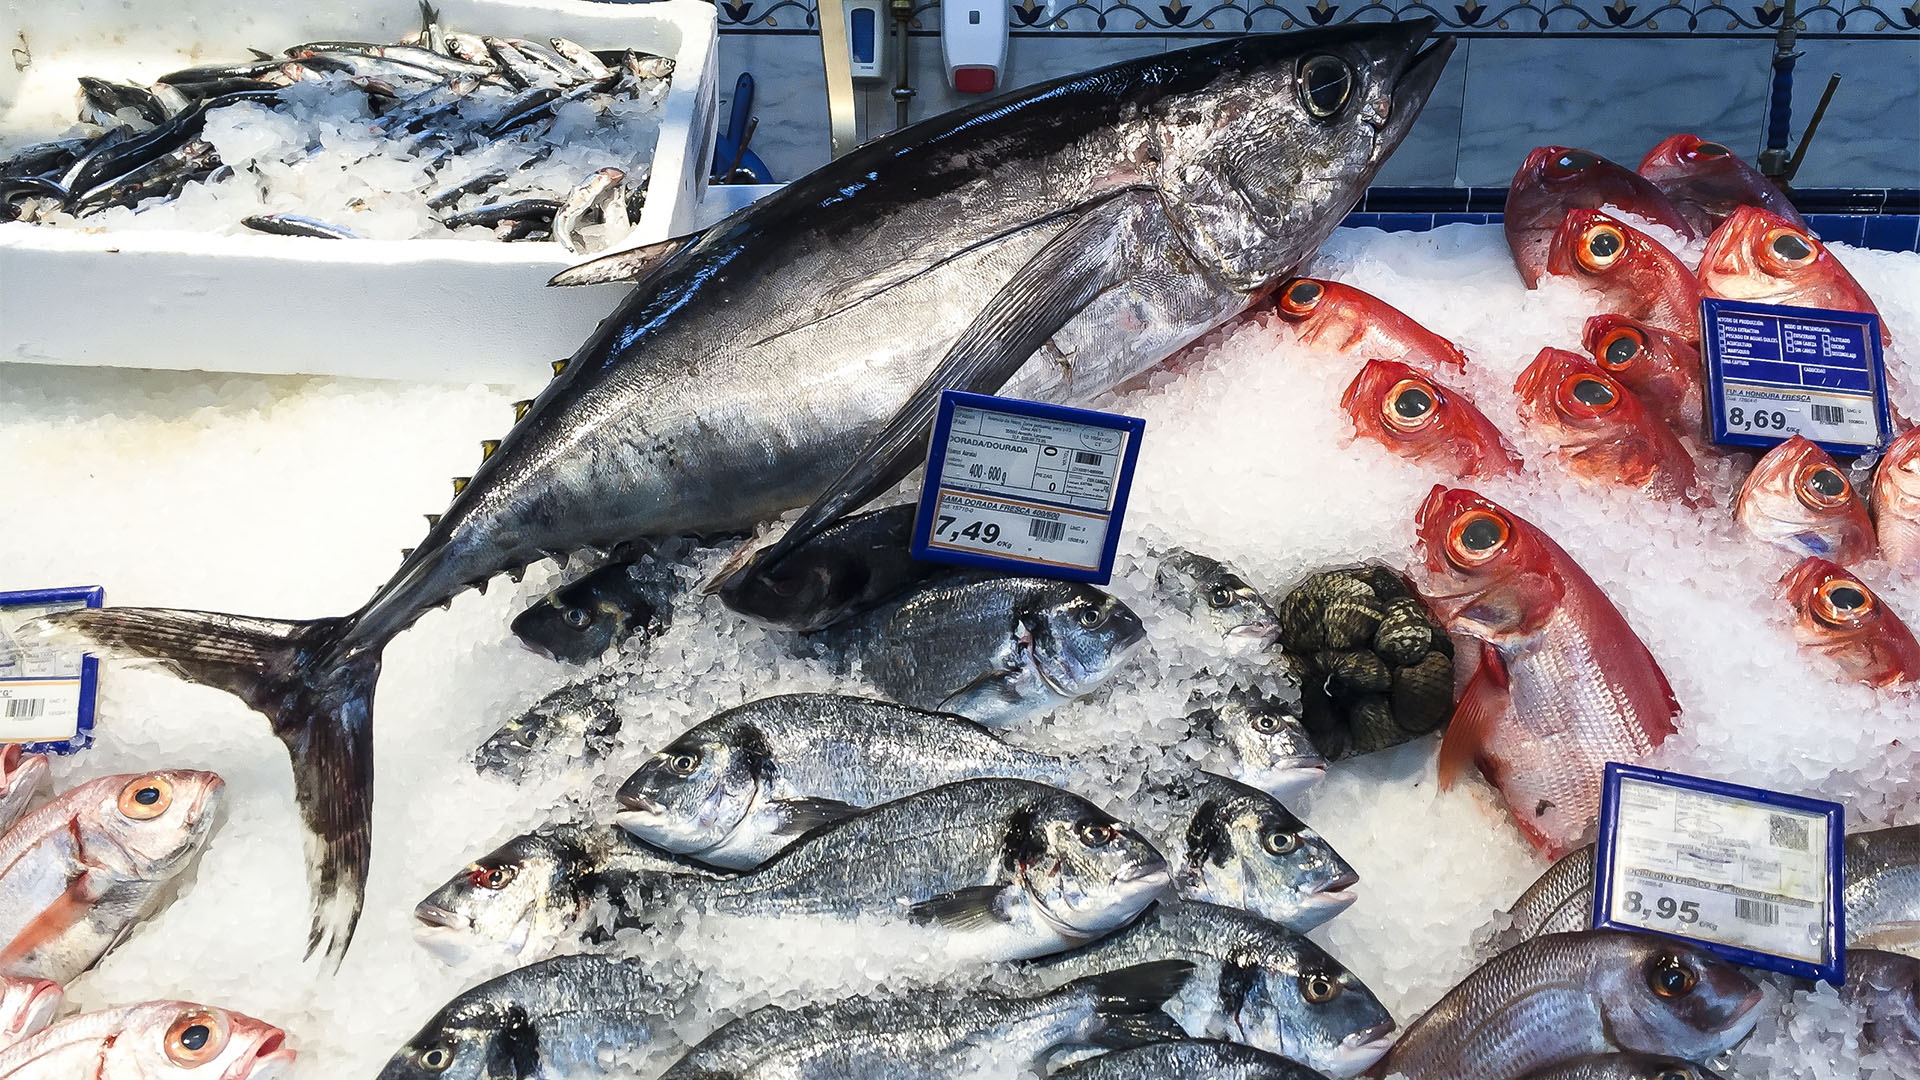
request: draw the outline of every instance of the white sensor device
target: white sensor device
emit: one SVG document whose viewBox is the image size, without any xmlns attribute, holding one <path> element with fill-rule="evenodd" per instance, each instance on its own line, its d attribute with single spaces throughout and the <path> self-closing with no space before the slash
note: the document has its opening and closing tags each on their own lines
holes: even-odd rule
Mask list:
<svg viewBox="0 0 1920 1080">
<path fill-rule="evenodd" d="M 887 78 L 887 62 L 888 38 L 884 0 L 846 0 L 845 7 L 849 47 L 851 76 L 857 80 L 882 80 Z"/>
<path fill-rule="evenodd" d="M 943 0 L 941 5 L 943 53 L 951 87 L 960 93 L 986 94 L 1001 90 L 1009 37 L 1009 8 L 1006 0 Z"/>
</svg>

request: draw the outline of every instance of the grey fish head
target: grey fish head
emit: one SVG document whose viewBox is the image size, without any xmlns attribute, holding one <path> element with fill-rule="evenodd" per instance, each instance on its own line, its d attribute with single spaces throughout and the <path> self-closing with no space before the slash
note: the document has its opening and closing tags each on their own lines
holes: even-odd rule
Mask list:
<svg viewBox="0 0 1920 1080">
<path fill-rule="evenodd" d="M 378 1075 L 378 1080 L 490 1080 L 497 1076 L 537 1076 L 539 1033 L 531 1028 L 525 1011 L 513 1003 L 487 995 L 485 985 L 455 998 L 393 1055 Z M 516 1071 L 515 1066 L 523 1063 L 529 1067 Z"/>
<path fill-rule="evenodd" d="M 622 562 L 605 566 L 548 594 L 514 619 L 509 627 L 527 649 L 566 663 L 583 664 L 598 657 L 636 632 L 657 624 L 664 614 L 670 614 L 670 604 L 663 604 L 657 583 L 652 582 L 647 568 L 635 563 Z"/>
<path fill-rule="evenodd" d="M 414 937 L 423 947 L 450 963 L 458 963 L 475 954 L 516 957 L 546 954 L 559 944 L 579 917 L 584 899 L 578 887 L 582 879 L 593 871 L 592 861 L 576 827 L 562 826 L 520 835 L 462 869 L 415 907 Z"/>
<path fill-rule="evenodd" d="M 1304 724 L 1299 703 L 1236 687 L 1223 700 L 1189 712 L 1189 719 L 1201 736 L 1219 750 L 1225 759 L 1223 770 L 1235 779 L 1282 799 L 1304 791 L 1324 778 L 1328 763 L 1312 740 Z"/>
<path fill-rule="evenodd" d="M 1747 1035 L 1757 1022 L 1763 990 L 1732 964 L 1712 954 L 1677 941 L 1627 933 L 1590 931 L 1573 935 L 1555 935 L 1538 941 L 1582 937 L 1590 973 L 1589 988 L 1600 1004 L 1606 1026 L 1614 1041 L 1626 1050 L 1677 1055 L 1692 1060 L 1706 1060 L 1723 1053 Z"/>
<path fill-rule="evenodd" d="M 1197 96 L 1174 95 L 1156 105 L 1158 154 L 1164 165 L 1156 174 L 1177 227 L 1193 250 L 1207 250 L 1224 275 L 1249 292 L 1276 279 L 1309 256 L 1329 227 L 1349 210 L 1413 124 L 1452 52 L 1453 38 L 1426 42 L 1437 22 L 1423 19 L 1383 24 L 1354 24 L 1298 34 L 1258 35 L 1240 39 L 1213 58 L 1226 70 Z"/>
<path fill-rule="evenodd" d="M 1156 590 L 1205 628 L 1210 642 L 1222 644 L 1230 653 L 1252 653 L 1262 651 L 1275 640 L 1279 630 L 1276 613 L 1264 597 L 1230 567 L 1209 557 L 1177 547 L 1169 551 L 1156 572 Z"/>
<path fill-rule="evenodd" d="M 1185 898 L 1251 911 L 1300 933 L 1318 926 L 1346 909 L 1356 898 L 1351 889 L 1360 881 L 1357 872 L 1322 837 L 1266 793 L 1224 778 L 1200 774 L 1189 792 L 1179 861 L 1174 874 L 1175 890 Z"/>
<path fill-rule="evenodd" d="M 764 738 L 749 724 L 729 731 L 707 730 L 705 724 L 682 735 L 642 764 L 623 784 L 616 795 L 622 807 L 615 817 L 623 830 L 665 851 L 694 855 L 718 846 L 746 820 L 758 792 L 759 775 L 770 754 Z"/>
<path fill-rule="evenodd" d="M 1362 980 L 1315 943 L 1298 934 L 1276 928 L 1247 936 L 1223 961 L 1215 991 L 1219 1029 L 1206 1034 L 1251 1045 L 1302 1063 L 1331 1076 L 1351 1076 L 1369 1068 L 1388 1052 L 1395 1024 L 1389 1012 Z"/>
<path fill-rule="evenodd" d="M 1029 617 L 1024 630 L 1031 635 L 1031 657 L 1041 677 L 1056 692 L 1066 698 L 1078 697 L 1090 692 L 1127 661 L 1146 640 L 1144 626 L 1136 613 L 1119 599 L 1093 586 L 1074 583 L 1059 583 L 1041 593 L 1040 608 Z"/>
<path fill-rule="evenodd" d="M 1005 862 L 1045 920 L 1067 939 L 1091 941 L 1129 923 L 1166 892 L 1170 881 L 1167 861 L 1144 836 L 1078 796 L 1059 791 L 1028 804 L 1014 818 L 1005 843 Z"/>
</svg>

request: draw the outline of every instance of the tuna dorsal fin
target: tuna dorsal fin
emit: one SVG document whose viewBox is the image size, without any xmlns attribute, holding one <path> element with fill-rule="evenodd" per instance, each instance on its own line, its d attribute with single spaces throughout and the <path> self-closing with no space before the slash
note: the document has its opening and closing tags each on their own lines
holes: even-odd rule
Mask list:
<svg viewBox="0 0 1920 1080">
<path fill-rule="evenodd" d="M 401 550 L 403 561 L 411 557 L 417 548 L 408 547 Z"/>
<path fill-rule="evenodd" d="M 436 526 L 442 518 L 442 514 L 430 513 L 424 515 L 431 529 Z"/>
<path fill-rule="evenodd" d="M 513 402 L 516 423 L 524 418 L 533 404 L 532 398 L 524 400 Z"/>
<path fill-rule="evenodd" d="M 482 458 L 483 462 L 492 457 L 495 452 L 499 449 L 500 441 L 493 439 L 481 440 Z"/>
<path fill-rule="evenodd" d="M 604 254 L 558 273 L 548 283 L 549 287 L 566 287 L 591 284 L 641 281 L 702 235 L 695 233 L 642 246 Z"/>
<path fill-rule="evenodd" d="M 554 376 L 557 377 L 562 374 L 569 364 L 569 360 L 565 359 L 552 361 L 552 368 Z"/>
<path fill-rule="evenodd" d="M 1482 641 L 1480 661 L 1455 709 L 1439 753 L 1439 780 L 1442 790 L 1449 788 L 1463 776 L 1487 744 L 1495 727 L 1508 710 L 1511 701 L 1508 673 L 1504 660 L 1492 644 Z"/>
<path fill-rule="evenodd" d="M 452 480 L 453 489 L 456 496 L 462 493 L 471 481 L 471 477 L 454 477 Z"/>
</svg>

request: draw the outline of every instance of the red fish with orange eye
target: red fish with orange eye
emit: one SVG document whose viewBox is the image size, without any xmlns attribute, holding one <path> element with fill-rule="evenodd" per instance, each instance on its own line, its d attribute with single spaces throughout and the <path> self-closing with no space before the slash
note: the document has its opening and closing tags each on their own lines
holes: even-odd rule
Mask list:
<svg viewBox="0 0 1920 1080">
<path fill-rule="evenodd" d="M 1858 681 L 1877 687 L 1920 682 L 1920 644 L 1902 620 L 1885 606 L 1884 601 L 1849 571 L 1824 559 L 1809 557 L 1787 573 L 1780 583 L 1781 592 L 1796 611 L 1795 636 L 1801 646 L 1831 658 Z"/>
<path fill-rule="evenodd" d="M 1589 151 L 1548 145 L 1532 151 L 1512 178 L 1505 206 L 1504 229 L 1515 264 L 1527 288 L 1534 288 L 1547 271 L 1547 257 L 1552 238 L 1570 209 L 1598 209 L 1609 205 L 1671 229 L 1692 240 L 1700 235 L 1660 189 L 1647 178 Z"/>
<path fill-rule="evenodd" d="M 1600 587 L 1543 531 L 1473 491 L 1435 486 L 1418 513 L 1417 528 L 1424 561 L 1420 591 L 1453 636 L 1481 639 L 1479 660 L 1455 711 L 1440 750 L 1440 783 L 1450 787 L 1472 763 L 1499 790 L 1519 826 L 1535 846 L 1554 859 L 1584 842 L 1597 818 L 1605 762 L 1641 762 L 1674 731 L 1678 704 L 1658 663 Z"/>
<path fill-rule="evenodd" d="M 1761 172 L 1721 143 L 1703 140 L 1696 135 L 1683 133 L 1672 136 L 1652 148 L 1639 164 L 1637 172 L 1657 185 L 1701 235 L 1706 235 L 1741 206 L 1751 205 L 1765 209 L 1804 228 L 1805 223 L 1787 195 Z"/>
<path fill-rule="evenodd" d="M 1844 565 L 1870 558 L 1876 547 L 1875 531 L 1863 500 L 1823 448 L 1797 434 L 1764 454 L 1737 493 L 1734 509 L 1736 518 L 1752 535 L 1800 556 L 1817 556 Z"/>
<path fill-rule="evenodd" d="M 1403 456 L 1449 471 L 1460 478 L 1516 473 L 1522 461 L 1495 427 L 1466 396 L 1439 384 L 1429 373 L 1397 361 L 1370 359 L 1344 393 L 1341 404 L 1352 420 L 1357 436 L 1370 439 Z"/>
<path fill-rule="evenodd" d="M 1791 306 L 1807 306 L 1879 314 L 1869 295 L 1828 249 L 1804 227 L 1764 210 L 1750 206 L 1738 209 L 1710 236 L 1697 273 L 1700 286 L 1706 296 Z M 1881 326 L 1882 344 L 1891 344 L 1891 335 L 1883 319 Z"/>
<path fill-rule="evenodd" d="M 1522 419 L 1544 439 L 1554 445 L 1569 471 L 1586 483 L 1641 489 L 1657 499 L 1682 501 L 1693 507 L 1706 504 L 1699 492 L 1694 460 L 1661 418 L 1646 408 L 1631 391 L 1585 356 L 1546 347 L 1520 375 L 1514 386 Z"/>
<path fill-rule="evenodd" d="M 1334 281 L 1302 278 L 1287 282 L 1278 293 L 1275 309 L 1283 323 L 1291 327 L 1302 345 L 1368 357 L 1402 361 L 1424 367 L 1446 364 L 1465 371 L 1466 356 L 1457 346 L 1379 298 L 1351 286 Z"/>
<path fill-rule="evenodd" d="M 1876 533 L 1883 558 L 1908 573 L 1920 575 L 1920 427 L 1904 433 L 1888 447 L 1875 473 L 1871 501 Z"/>
<path fill-rule="evenodd" d="M 1658 241 L 1598 210 L 1578 209 L 1569 211 L 1551 240 L 1547 268 L 1549 274 L 1574 278 L 1603 293 L 1608 309 L 1695 342 L 1699 337 L 1700 285 L 1691 272 Z"/>
<path fill-rule="evenodd" d="M 1644 405 L 1662 416 L 1679 433 L 1702 433 L 1704 422 L 1701 356 L 1692 344 L 1673 334 L 1622 315 L 1606 314 L 1591 317 L 1584 326 L 1583 344 L 1599 367 L 1628 387 Z"/>
</svg>

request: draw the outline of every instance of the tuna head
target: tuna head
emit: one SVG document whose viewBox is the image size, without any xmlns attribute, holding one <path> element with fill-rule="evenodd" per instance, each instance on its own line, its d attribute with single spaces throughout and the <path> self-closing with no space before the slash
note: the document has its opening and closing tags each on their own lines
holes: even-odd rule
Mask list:
<svg viewBox="0 0 1920 1080">
<path fill-rule="evenodd" d="M 1624 1049 L 1676 1055 L 1703 1061 L 1725 1052 L 1747 1034 L 1757 1021 L 1762 990 L 1731 964 L 1699 949 L 1646 935 L 1624 935 L 1621 947 L 1594 951 L 1593 989 L 1612 1039 Z"/>
<path fill-rule="evenodd" d="M 110 776 L 95 780 L 67 796 L 75 802 L 77 827 L 86 835 L 88 858 L 130 879 L 155 880 L 174 875 L 203 848 L 213 829 L 222 801 L 223 780 L 211 772 L 169 770 L 146 774 Z"/>
<path fill-rule="evenodd" d="M 670 852 L 695 855 L 719 846 L 746 820 L 759 790 L 759 780 L 771 756 L 763 734 L 751 725 L 744 725 L 729 738 L 717 738 L 702 730 L 687 732 L 646 761 L 619 789 L 618 796 L 623 808 L 617 816 L 618 824 L 638 838 Z"/>
<path fill-rule="evenodd" d="M 1170 877 L 1166 861 L 1145 838 L 1081 798 L 1062 792 L 1033 802 L 1011 820 L 1005 843 L 1005 863 L 1040 920 L 1062 939 L 1075 944 L 1098 938 L 1132 921 L 1166 890 Z"/>
<path fill-rule="evenodd" d="M 1274 282 L 1310 255 L 1334 224 L 1348 212 L 1417 118 L 1453 50 L 1453 38 L 1441 38 L 1422 49 L 1436 22 L 1426 19 L 1379 25 L 1350 25 L 1303 34 L 1250 36 L 1225 44 L 1217 57 L 1220 74 L 1194 93 L 1172 93 L 1153 104 L 1145 156 L 1155 163 L 1156 185 L 1186 246 L 1238 289 L 1250 292 Z"/>
<path fill-rule="evenodd" d="M 449 963 L 460 963 L 477 951 L 531 959 L 552 952 L 577 925 L 587 899 L 585 884 L 596 868 L 576 829 L 564 826 L 519 836 L 460 871 L 415 907 L 415 940 Z"/>
</svg>

